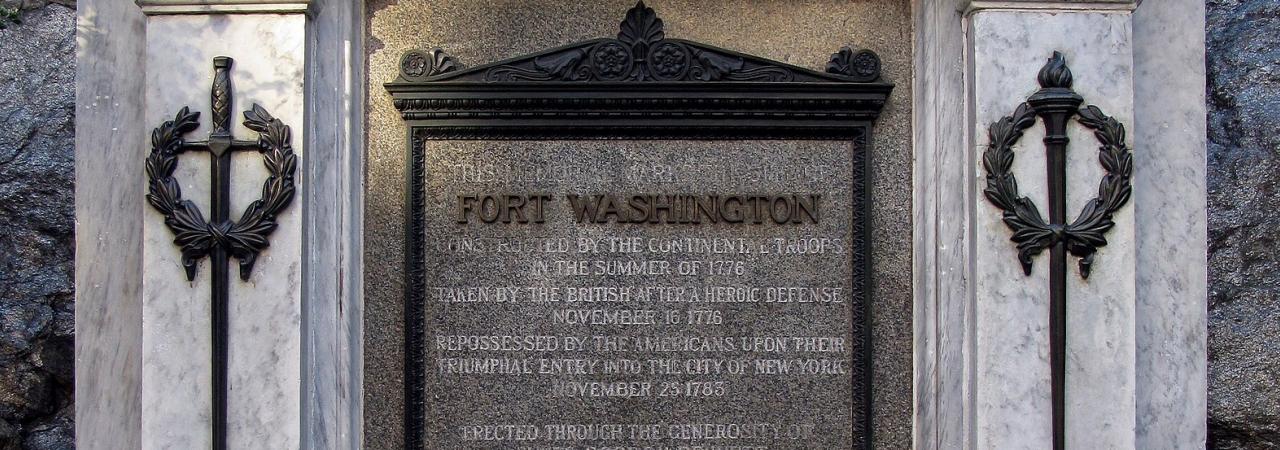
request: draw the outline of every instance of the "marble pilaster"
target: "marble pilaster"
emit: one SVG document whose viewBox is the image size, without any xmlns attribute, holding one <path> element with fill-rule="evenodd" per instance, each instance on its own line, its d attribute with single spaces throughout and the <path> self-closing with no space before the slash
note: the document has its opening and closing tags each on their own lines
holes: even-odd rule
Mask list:
<svg viewBox="0 0 1280 450">
<path fill-rule="evenodd" d="M 981 194 L 985 181 L 981 163 L 988 127 L 1038 88 L 1035 74 L 1053 50 L 1063 50 L 1075 75 L 1075 90 L 1127 126 L 1135 155 L 1134 198 L 1120 213 L 1088 281 L 1076 275 L 1073 257 L 1068 281 L 1067 448 L 1192 448 L 1204 446 L 1204 163 L 1203 36 L 1175 30 L 1203 29 L 1203 6 L 1111 0 L 1041 1 L 979 1 L 923 0 L 916 2 L 915 141 L 915 359 L 916 407 L 914 440 L 916 448 L 1047 448 L 1051 439 L 1047 323 L 1047 255 L 1038 257 L 1032 277 L 1023 276 L 1000 213 Z M 1068 167 L 1068 215 L 1073 218 L 1085 200 L 1094 196 L 1100 175 L 1094 138 L 1079 125 L 1072 125 Z M 1014 168 L 1022 193 L 1045 208 L 1043 128 L 1037 125 L 1022 138 Z M 1178 41 L 1173 57 L 1158 57 Z"/>
<path fill-rule="evenodd" d="M 363 1 L 317 0 L 311 17 L 307 48 L 306 94 L 309 106 L 304 137 L 310 156 L 300 168 L 309 182 L 300 199 L 303 222 L 303 256 L 302 401 L 302 449 L 359 449 L 363 440 L 363 279 L 364 118 Z"/>
<path fill-rule="evenodd" d="M 914 400 L 913 441 L 916 449 L 927 450 L 973 448 L 973 352 L 969 351 L 973 334 L 972 297 L 972 205 L 974 201 L 973 179 L 968 171 L 956 169 L 973 165 L 966 122 L 963 6 L 961 0 L 925 0 L 916 2 L 913 9 L 916 33 L 913 64 L 913 191 L 912 208 L 913 238 L 913 394 Z"/>
<path fill-rule="evenodd" d="M 234 276 L 230 284 L 228 447 L 357 449 L 362 439 L 360 354 L 362 162 L 362 2 L 342 0 L 141 0 L 134 2 L 84 0 L 78 7 L 77 238 L 77 438 L 79 449 L 206 448 L 210 445 L 211 350 L 209 318 L 209 260 L 202 261 L 195 282 L 185 281 L 178 250 L 160 215 L 145 204 L 146 182 L 142 168 L 152 129 L 185 106 L 202 113 L 201 127 L 188 136 L 200 140 L 209 130 L 213 57 L 232 56 L 233 132 L 237 138 L 255 139 L 256 134 L 243 127 L 241 113 L 257 102 L 293 129 L 292 146 L 299 159 L 294 203 L 277 217 L 278 225 L 247 283 Z M 232 219 L 260 194 L 266 173 L 258 154 L 242 152 L 233 158 Z M 185 198 L 209 211 L 208 155 L 182 154 L 176 174 Z"/>
<path fill-rule="evenodd" d="M 76 107 L 75 112 L 76 225 L 75 280 L 75 404 L 76 448 L 87 450 L 137 449 L 141 447 L 142 327 L 142 209 L 145 203 L 134 184 L 142 170 L 146 135 L 138 126 L 143 120 L 144 79 L 133 74 L 145 54 L 144 18 L 134 5 L 113 0 L 80 0 L 77 5 Z"/>
<path fill-rule="evenodd" d="M 1050 377 L 1048 359 L 1048 259 L 1038 257 L 1031 276 L 1024 276 L 999 210 L 980 197 L 976 206 L 975 284 L 977 446 L 987 448 L 1035 448 L 1035 442 L 1051 442 Z M 980 149 L 987 145 L 986 127 L 1006 115 L 1039 88 L 1035 76 L 1053 50 L 1062 50 L 1075 76 L 1075 91 L 1124 124 L 1133 124 L 1131 25 L 1129 13 L 980 10 L 970 13 L 971 85 L 974 141 Z M 1130 204 L 1115 216 L 1116 227 L 1107 234 L 1109 244 L 1098 252 L 1092 276 L 1086 281 L 1077 275 L 1072 257 L 1067 280 L 1067 441 L 1072 448 L 1132 448 L 1134 429 L 1134 276 L 1133 208 Z M 1097 145 L 1088 131 L 1074 122 L 1068 131 L 1073 143 L 1068 152 L 1068 215 L 1073 218 L 1096 192 L 1102 174 L 1097 162 Z M 1048 205 L 1042 125 L 1029 129 L 1015 150 L 1014 173 L 1018 175 L 1020 191 L 1043 209 Z M 985 175 L 979 164 L 973 167 L 975 179 Z"/>
<path fill-rule="evenodd" d="M 1134 150 L 1145 157 L 1135 160 L 1135 192 L 1137 232 L 1137 449 L 1205 449 L 1207 396 L 1207 277 L 1206 157 L 1205 40 L 1205 2 L 1196 0 L 1161 0 L 1148 2 L 1134 14 L 1135 105 Z"/>
<path fill-rule="evenodd" d="M 305 13 L 311 10 L 311 4 L 315 0 L 136 0 L 145 14 L 152 15 L 200 15 L 223 14 L 263 14 L 278 13 L 282 14 L 299 13 Z"/>
<path fill-rule="evenodd" d="M 258 103 L 294 130 L 293 148 L 303 166 L 308 158 L 307 147 L 301 138 L 304 121 L 303 87 L 305 15 L 150 15 L 147 20 L 146 119 L 139 132 L 147 133 L 185 105 L 201 113 L 201 126 L 190 136 L 206 136 L 210 128 L 209 91 L 213 73 L 211 62 L 215 56 L 232 56 L 233 134 L 243 139 L 257 135 L 243 126 L 241 113 Z M 261 254 L 248 283 L 233 277 L 230 287 L 228 386 L 228 445 L 232 448 L 298 448 L 300 436 L 301 265 L 301 212 L 296 202 L 277 218 L 279 226 L 270 237 L 270 246 Z M 142 446 L 146 448 L 200 448 L 210 446 L 211 348 L 209 315 L 210 261 L 203 261 L 193 283 L 184 278 L 172 234 L 156 211 L 144 209 Z M 231 210 L 234 218 L 259 196 L 267 174 L 258 153 L 240 152 L 233 157 Z M 209 166 L 207 154 L 189 153 L 181 156 L 175 178 L 180 180 L 183 196 L 209 212 Z M 296 182 L 305 192 L 306 173 L 297 173 Z M 140 179 L 137 196 L 145 194 L 145 181 Z"/>
</svg>

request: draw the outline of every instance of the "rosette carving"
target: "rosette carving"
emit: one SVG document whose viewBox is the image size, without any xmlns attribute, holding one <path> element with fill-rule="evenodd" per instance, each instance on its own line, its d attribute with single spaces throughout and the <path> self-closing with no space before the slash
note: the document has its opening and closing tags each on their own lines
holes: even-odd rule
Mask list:
<svg viewBox="0 0 1280 450">
<path fill-rule="evenodd" d="M 461 66 L 456 59 L 439 48 L 435 48 L 430 51 L 414 50 L 408 52 L 403 55 L 400 64 L 401 76 L 408 80 L 418 80 L 451 72 L 458 70 Z"/>
<path fill-rule="evenodd" d="M 851 47 L 845 46 L 831 56 L 826 68 L 828 73 L 846 76 L 858 81 L 872 81 L 880 78 L 881 63 L 878 55 L 868 50 L 862 50 L 854 51 Z"/>
</svg>

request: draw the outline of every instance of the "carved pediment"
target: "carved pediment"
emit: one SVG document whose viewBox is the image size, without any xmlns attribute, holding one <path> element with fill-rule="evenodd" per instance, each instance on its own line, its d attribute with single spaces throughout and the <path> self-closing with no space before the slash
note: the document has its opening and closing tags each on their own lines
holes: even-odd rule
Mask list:
<svg viewBox="0 0 1280 450">
<path fill-rule="evenodd" d="M 459 71 L 460 65 L 441 50 L 408 52 L 401 61 L 401 78 L 406 81 L 476 81 L 499 82 L 538 81 L 628 82 L 665 81 L 707 82 L 712 81 L 802 82 L 876 81 L 880 76 L 880 63 L 876 54 L 865 50 L 856 52 L 846 47 L 833 55 L 825 73 L 686 40 L 666 38 L 662 21 L 651 8 L 641 2 L 627 12 L 616 38 L 594 39 Z"/>
<path fill-rule="evenodd" d="M 616 37 L 589 40 L 468 68 L 440 49 L 410 51 L 401 57 L 398 80 L 386 84 L 404 118 L 414 126 L 444 130 L 454 136 L 537 136 L 569 131 L 583 137 L 640 137 L 657 132 L 652 128 L 698 128 L 696 135 L 714 132 L 732 136 L 818 137 L 853 136 L 856 123 L 874 120 L 894 86 L 881 80 L 880 61 L 874 52 L 846 47 L 833 54 L 823 72 L 699 43 L 666 37 L 663 20 L 641 1 L 627 12 Z"/>
</svg>

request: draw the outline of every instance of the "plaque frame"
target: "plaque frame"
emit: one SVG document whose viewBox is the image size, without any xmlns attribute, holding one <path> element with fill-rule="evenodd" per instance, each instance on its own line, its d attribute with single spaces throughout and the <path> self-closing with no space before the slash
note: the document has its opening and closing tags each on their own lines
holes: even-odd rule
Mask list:
<svg viewBox="0 0 1280 450">
<path fill-rule="evenodd" d="M 404 448 L 424 449 L 426 406 L 425 316 L 426 256 L 426 143 L 432 140 L 811 140 L 848 141 L 852 147 L 852 277 L 853 305 L 850 334 L 857 346 L 851 351 L 853 392 L 852 429 L 856 448 L 873 449 L 872 423 L 873 345 L 871 332 L 870 201 L 868 186 L 872 128 L 894 86 L 881 78 L 879 58 L 873 52 L 845 47 L 832 55 L 824 73 L 691 41 L 665 38 L 662 20 L 641 1 L 625 15 L 617 38 L 593 39 L 465 69 L 442 49 L 408 51 L 401 59 L 398 79 L 385 85 L 407 126 L 405 199 L 404 368 Z"/>
</svg>

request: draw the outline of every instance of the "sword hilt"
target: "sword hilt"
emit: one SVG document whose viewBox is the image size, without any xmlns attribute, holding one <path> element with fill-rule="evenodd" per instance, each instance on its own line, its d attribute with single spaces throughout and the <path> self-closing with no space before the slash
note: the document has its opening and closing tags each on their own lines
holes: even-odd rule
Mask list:
<svg viewBox="0 0 1280 450">
<path fill-rule="evenodd" d="M 233 59 L 225 56 L 219 56 L 214 58 L 215 73 L 211 93 L 211 99 L 213 122 L 213 128 L 212 135 L 230 135 L 231 124 L 232 90 L 230 75 L 230 69 L 233 63 Z"/>
</svg>

